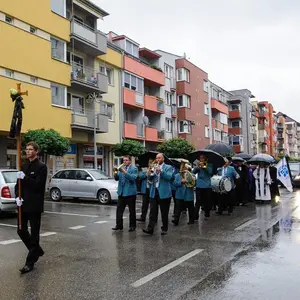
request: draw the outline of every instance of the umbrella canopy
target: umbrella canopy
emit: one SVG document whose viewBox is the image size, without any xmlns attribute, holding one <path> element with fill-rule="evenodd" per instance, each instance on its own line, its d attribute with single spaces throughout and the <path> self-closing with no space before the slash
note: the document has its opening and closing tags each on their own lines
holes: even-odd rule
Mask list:
<svg viewBox="0 0 300 300">
<path fill-rule="evenodd" d="M 209 149 L 218 153 L 222 155 L 223 156 L 230 156 L 234 153 L 235 153 L 234 149 L 230 145 L 223 143 L 219 143 L 215 144 L 211 144 L 206 147 L 206 149 Z"/>
<path fill-rule="evenodd" d="M 199 159 L 200 155 L 203 155 L 207 157 L 209 163 L 213 164 L 214 168 L 216 168 L 220 167 L 224 165 L 224 159 L 220 154 L 208 149 L 201 149 L 203 150 L 198 150 L 191 153 L 188 156 L 190 162 L 193 163 L 194 161 Z"/>
<path fill-rule="evenodd" d="M 183 162 L 189 163 L 189 161 L 185 159 L 177 158 L 170 158 L 170 160 L 172 163 L 172 164 L 174 167 L 179 169 L 182 161 Z"/>
<path fill-rule="evenodd" d="M 137 162 L 140 167 L 148 167 L 148 163 L 149 159 L 155 160 L 156 156 L 159 152 L 153 151 L 149 151 L 139 156 Z M 170 159 L 164 155 L 165 160 L 164 162 L 169 165 L 173 165 Z"/>
<path fill-rule="evenodd" d="M 235 161 L 236 162 L 241 161 L 239 162 L 244 162 L 244 159 L 240 157 L 235 156 L 233 157 L 232 158 L 233 163 Z"/>
<path fill-rule="evenodd" d="M 257 154 L 252 157 L 248 162 L 249 163 L 253 164 L 257 164 L 261 163 L 270 164 L 275 162 L 275 160 L 271 155 L 260 153 L 261 154 Z"/>
<path fill-rule="evenodd" d="M 249 154 L 245 153 L 241 153 L 237 154 L 233 157 L 238 157 L 242 158 L 242 159 L 247 161 L 248 160 L 252 158 L 253 157 Z"/>
</svg>

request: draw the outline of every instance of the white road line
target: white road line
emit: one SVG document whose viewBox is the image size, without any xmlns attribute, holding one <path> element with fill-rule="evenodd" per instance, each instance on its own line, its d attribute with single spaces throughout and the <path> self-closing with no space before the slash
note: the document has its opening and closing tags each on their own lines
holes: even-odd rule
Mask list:
<svg viewBox="0 0 300 300">
<path fill-rule="evenodd" d="M 41 233 L 40 236 L 44 237 L 58 234 L 55 232 L 43 232 L 45 233 Z"/>
<path fill-rule="evenodd" d="M 236 232 L 237 231 L 241 230 L 248 226 L 257 221 L 257 219 L 252 219 L 235 228 Z"/>
<path fill-rule="evenodd" d="M 131 284 L 132 287 L 137 288 L 141 286 L 159 276 L 173 268 L 177 266 L 185 261 L 202 252 L 205 249 L 197 249 L 185 255 L 180 258 L 161 268 Z"/>
<path fill-rule="evenodd" d="M 107 221 L 97 221 L 93 223 L 100 224 L 104 224 L 109 222 Z"/>
<path fill-rule="evenodd" d="M 84 217 L 99 218 L 99 216 L 97 215 L 88 215 L 84 214 L 68 213 L 59 212 L 51 211 L 45 211 L 45 213 L 50 214 L 66 215 L 71 216 L 79 216 Z"/>
<path fill-rule="evenodd" d="M 11 239 L 9 240 L 2 241 L 1 240 L 0 245 L 7 245 L 20 242 L 22 241 L 19 239 Z M 55 232 L 43 232 L 45 233 L 41 233 L 40 236 L 43 237 L 54 235 L 57 233 Z"/>
<path fill-rule="evenodd" d="M 17 225 L 8 224 L 2 223 L 0 223 L 0 226 L 12 227 L 17 228 Z"/>
<path fill-rule="evenodd" d="M 85 203 L 80 203 L 64 202 L 59 202 L 47 201 L 46 199 L 45 203 L 53 204 L 58 205 L 64 205 L 79 206 L 83 206 L 98 207 L 102 207 L 101 205 L 97 204 Z M 117 208 L 117 206 L 111 205 L 104 205 L 103 207 L 107 208 L 107 207 L 112 208 Z"/>
<path fill-rule="evenodd" d="M 76 225 L 78 226 L 69 227 L 67 228 L 74 230 L 85 228 L 87 226 L 80 225 Z"/>
</svg>

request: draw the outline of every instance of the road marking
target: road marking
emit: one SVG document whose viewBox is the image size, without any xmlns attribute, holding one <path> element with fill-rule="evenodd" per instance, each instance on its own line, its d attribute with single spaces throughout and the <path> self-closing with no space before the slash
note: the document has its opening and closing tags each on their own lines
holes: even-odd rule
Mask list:
<svg viewBox="0 0 300 300">
<path fill-rule="evenodd" d="M 55 232 L 43 232 L 45 233 L 41 233 L 40 236 L 44 237 L 58 234 Z"/>
<path fill-rule="evenodd" d="M 78 226 L 69 227 L 67 228 L 74 230 L 85 228 L 87 226 L 80 225 L 76 225 Z"/>
<path fill-rule="evenodd" d="M 257 221 L 256 217 L 255 219 L 252 219 L 235 228 L 236 231 L 241 230 L 248 226 Z"/>
<path fill-rule="evenodd" d="M 104 205 L 102 206 L 98 204 L 86 203 L 80 203 L 64 202 L 55 202 L 46 200 L 45 203 L 61 205 L 65 205 L 78 206 L 87 206 L 94 207 L 113 208 L 117 208 L 117 206 L 115 205 Z M 115 203 L 117 203 L 116 201 Z"/>
<path fill-rule="evenodd" d="M 0 226 L 12 227 L 17 228 L 17 225 L 8 224 L 2 223 L 0 223 Z"/>
<path fill-rule="evenodd" d="M 161 268 L 131 284 L 131 286 L 137 288 L 141 286 L 159 276 L 173 268 L 177 266 L 185 261 L 202 252 L 205 249 L 197 249 L 185 255 L 180 258 Z"/>
<path fill-rule="evenodd" d="M 99 216 L 97 215 L 87 215 L 83 214 L 69 213 L 58 212 L 50 211 L 45 211 L 45 213 L 50 214 L 66 215 L 71 216 L 79 216 L 84 217 L 99 218 Z"/>
<path fill-rule="evenodd" d="M 20 242 L 22 241 L 19 239 L 11 239 L 9 240 L 2 241 L 1 240 L 0 245 L 7 245 Z M 40 236 L 43 237 L 54 235 L 57 233 L 55 232 L 43 232 L 45 233 L 41 233 Z"/>
<path fill-rule="evenodd" d="M 109 223 L 107 222 L 109 221 L 97 221 L 93 223 L 100 224 Z"/>
</svg>

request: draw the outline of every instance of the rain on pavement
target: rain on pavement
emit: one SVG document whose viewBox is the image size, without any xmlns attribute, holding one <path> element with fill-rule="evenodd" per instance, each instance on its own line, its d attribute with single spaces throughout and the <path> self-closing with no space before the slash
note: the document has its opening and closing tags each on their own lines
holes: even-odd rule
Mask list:
<svg viewBox="0 0 300 300">
<path fill-rule="evenodd" d="M 170 226 L 168 235 L 160 236 L 160 220 L 154 236 L 145 236 L 142 231 L 144 224 L 140 223 L 135 233 L 128 233 L 128 213 L 126 209 L 123 232 L 112 232 L 111 229 L 115 224 L 116 205 L 102 206 L 97 204 L 82 202 L 45 203 L 45 213 L 42 219 L 41 244 L 46 253 L 38 262 L 32 273 L 19 275 L 18 269 L 23 265 L 26 253 L 24 245 L 20 242 L 16 233 L 16 215 L 5 215 L 0 217 L 0 256 L 1 278 L 0 299 L 44 299 L 102 299 L 170 299 L 174 300 L 195 299 L 233 300 L 238 299 L 299 299 L 300 287 L 298 283 L 300 260 L 297 249 L 300 241 L 300 191 L 290 194 L 281 189 L 282 194 L 280 203 L 274 206 L 249 204 L 248 207 L 237 207 L 232 216 L 217 216 L 213 214 L 207 222 L 202 215 L 197 225 L 187 225 L 186 217 L 182 218 L 178 227 Z M 137 215 L 139 215 L 141 203 L 137 203 Z"/>
</svg>

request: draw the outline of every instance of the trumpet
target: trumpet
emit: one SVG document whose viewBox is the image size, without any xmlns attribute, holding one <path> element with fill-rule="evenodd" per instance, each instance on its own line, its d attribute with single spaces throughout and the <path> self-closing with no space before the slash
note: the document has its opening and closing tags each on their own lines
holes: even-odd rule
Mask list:
<svg viewBox="0 0 300 300">
<path fill-rule="evenodd" d="M 206 160 L 205 162 L 200 162 L 198 163 L 198 167 L 201 168 L 206 169 L 208 164 Z"/>
<path fill-rule="evenodd" d="M 125 166 L 125 163 L 123 163 L 117 167 L 115 167 L 113 168 L 114 174 L 114 175 L 118 175 L 117 174 L 120 170 L 122 168 Z"/>
<path fill-rule="evenodd" d="M 152 176 L 155 172 L 155 170 L 158 165 L 158 161 L 156 159 L 150 163 L 148 167 L 147 174 L 148 176 L 149 172 L 150 172 Z M 152 184 L 152 180 L 148 180 L 148 183 L 151 184 Z"/>
</svg>

